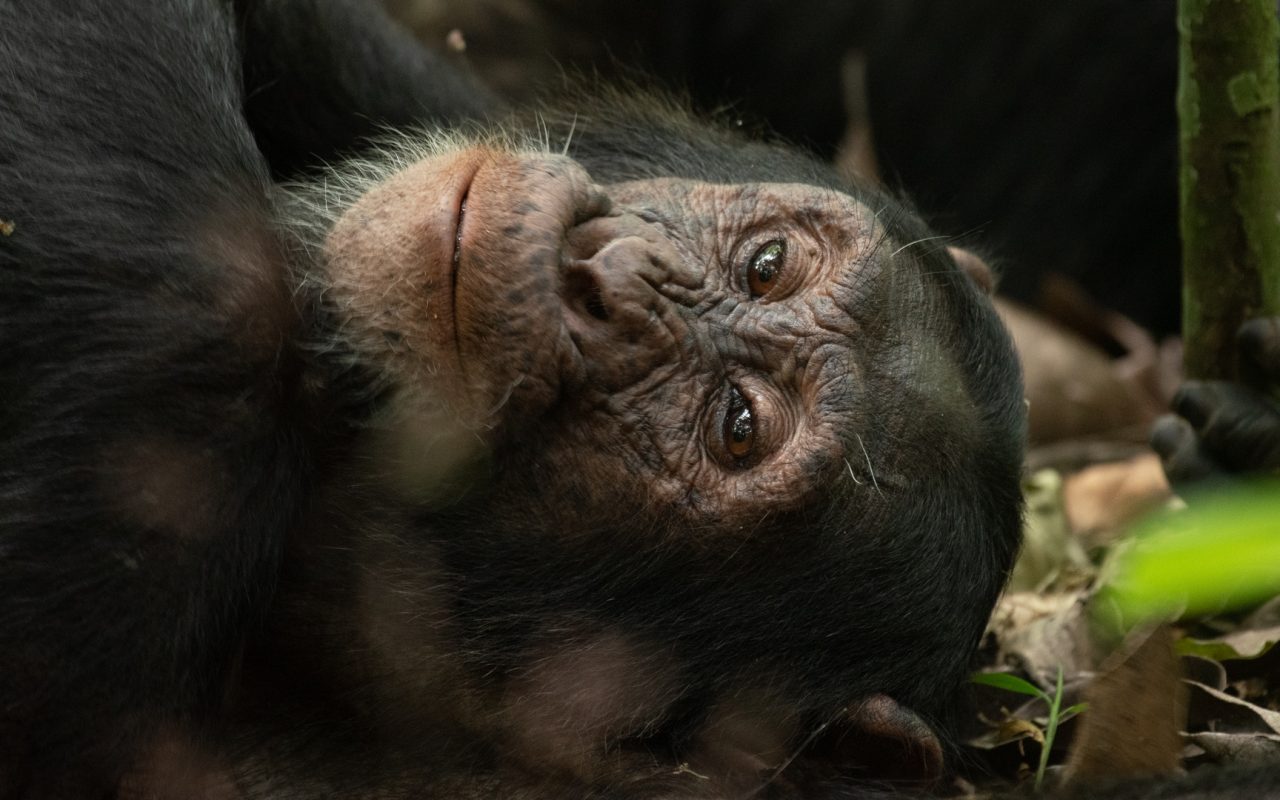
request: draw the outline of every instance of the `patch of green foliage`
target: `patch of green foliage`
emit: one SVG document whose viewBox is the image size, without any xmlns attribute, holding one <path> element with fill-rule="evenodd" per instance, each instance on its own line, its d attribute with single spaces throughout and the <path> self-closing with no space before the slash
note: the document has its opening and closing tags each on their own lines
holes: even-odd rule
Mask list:
<svg viewBox="0 0 1280 800">
<path fill-rule="evenodd" d="M 1269 483 L 1239 487 L 1192 499 L 1189 509 L 1159 515 L 1141 524 L 1130 541 L 1113 551 L 1103 586 L 1094 600 L 1095 617 L 1109 631 L 1118 634 L 1146 621 L 1219 613 L 1253 605 L 1280 593 L 1280 486 Z"/>
<path fill-rule="evenodd" d="M 978 673 L 972 676 L 972 682 L 1038 698 L 1044 701 L 1048 707 L 1048 717 L 1043 733 L 1043 739 L 1039 763 L 1035 774 L 1034 785 L 1037 792 L 1041 789 L 1047 769 L 1050 752 L 1060 723 L 1066 719 L 1086 710 L 1087 704 L 1083 703 L 1077 704 L 1065 709 L 1061 707 L 1063 692 L 1063 671 L 1060 666 L 1057 672 L 1056 686 L 1052 695 L 1029 682 L 1012 674 L 1004 673 Z"/>
</svg>

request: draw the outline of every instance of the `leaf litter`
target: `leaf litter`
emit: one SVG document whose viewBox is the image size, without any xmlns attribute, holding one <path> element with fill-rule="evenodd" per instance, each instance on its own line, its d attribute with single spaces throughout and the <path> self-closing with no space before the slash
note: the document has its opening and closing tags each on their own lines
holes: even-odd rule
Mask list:
<svg viewBox="0 0 1280 800">
<path fill-rule="evenodd" d="M 981 651 L 980 673 L 1010 675 L 1052 696 L 1057 670 L 1063 670 L 1063 715 L 1048 759 L 1050 782 L 1107 780 L 1145 774 L 1172 774 L 1211 765 L 1239 765 L 1280 762 L 1280 600 L 1278 596 L 1245 611 L 1179 619 L 1173 623 L 1137 629 L 1121 640 L 1098 627 L 1099 589 L 1107 584 L 1118 557 L 1133 545 L 1135 522 L 1153 509 L 1179 507 L 1150 453 L 1100 464 L 1037 470 L 1025 483 L 1028 540 L 1010 587 L 994 611 Z M 1049 706 L 1042 697 L 1030 697 L 996 680 L 973 686 L 973 710 L 964 730 L 964 745 L 970 764 L 963 783 L 977 797 L 1032 783 L 1045 739 Z"/>
</svg>

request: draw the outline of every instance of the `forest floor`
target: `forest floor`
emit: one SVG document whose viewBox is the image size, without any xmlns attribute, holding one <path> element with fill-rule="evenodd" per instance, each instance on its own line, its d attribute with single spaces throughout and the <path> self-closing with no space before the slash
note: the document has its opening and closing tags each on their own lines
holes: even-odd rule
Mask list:
<svg viewBox="0 0 1280 800">
<path fill-rule="evenodd" d="M 1186 505 L 1169 491 L 1156 456 L 1135 445 L 1133 456 L 1082 464 L 1062 454 L 1106 451 L 1098 441 L 1054 444 L 1047 458 L 1058 466 L 1035 466 L 1047 453 L 1033 448 L 1024 488 L 1028 508 L 1025 546 L 1009 587 L 993 615 L 981 652 L 981 671 L 998 676 L 975 685 L 976 707 L 962 734 L 971 772 L 954 790 L 964 795 L 1035 783 L 1038 771 L 1046 785 L 1083 776 L 1091 779 L 1195 769 L 1206 764 L 1277 763 L 1280 752 L 1280 597 L 1235 604 L 1232 610 L 1194 614 L 1171 613 L 1167 622 L 1137 626 L 1123 639 L 1107 621 L 1109 596 L 1128 555 L 1184 518 Z M 1112 441 L 1113 453 L 1124 452 L 1125 443 Z"/>
</svg>

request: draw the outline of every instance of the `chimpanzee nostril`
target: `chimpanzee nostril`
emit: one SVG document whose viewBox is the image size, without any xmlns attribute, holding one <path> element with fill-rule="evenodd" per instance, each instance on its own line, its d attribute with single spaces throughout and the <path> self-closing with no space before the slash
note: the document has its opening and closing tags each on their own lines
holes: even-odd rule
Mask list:
<svg viewBox="0 0 1280 800">
<path fill-rule="evenodd" d="M 589 270 L 573 271 L 566 276 L 566 293 L 572 302 L 589 315 L 600 321 L 609 321 L 610 313 L 604 302 L 603 294 L 600 286 L 594 275 Z"/>
<path fill-rule="evenodd" d="M 675 356 L 676 342 L 672 327 L 678 324 L 678 314 L 670 313 L 669 304 L 643 273 L 651 268 L 647 255 L 649 245 L 636 237 L 623 237 L 611 241 L 588 259 L 565 259 L 560 286 L 564 329 L 577 355 L 581 356 L 584 380 L 600 389 L 611 390 L 631 385 Z"/>
<path fill-rule="evenodd" d="M 598 286 L 593 286 L 592 292 L 588 297 L 586 301 L 586 310 L 593 316 L 602 321 L 607 321 L 609 318 L 609 313 L 603 302 L 603 299 Z"/>
</svg>

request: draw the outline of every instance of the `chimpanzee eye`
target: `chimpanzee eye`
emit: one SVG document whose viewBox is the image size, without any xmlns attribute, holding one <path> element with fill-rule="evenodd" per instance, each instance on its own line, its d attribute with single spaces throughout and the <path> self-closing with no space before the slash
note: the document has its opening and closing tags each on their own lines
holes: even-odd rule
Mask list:
<svg viewBox="0 0 1280 800">
<path fill-rule="evenodd" d="M 786 240 L 776 239 L 764 244 L 756 251 L 747 264 L 747 281 L 751 296 L 755 298 L 763 296 L 774 286 L 785 264 L 786 250 Z"/>
<path fill-rule="evenodd" d="M 755 422 L 752 410 L 747 400 L 737 388 L 731 388 L 729 402 L 723 425 L 723 439 L 728 453 L 734 458 L 740 460 L 749 456 L 753 448 L 755 437 Z"/>
</svg>

